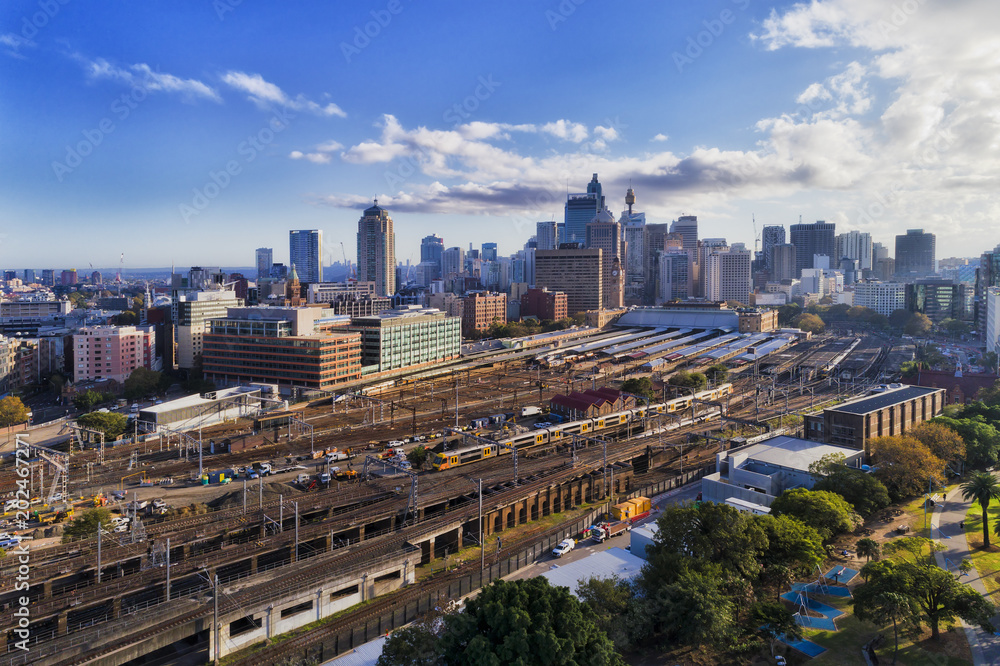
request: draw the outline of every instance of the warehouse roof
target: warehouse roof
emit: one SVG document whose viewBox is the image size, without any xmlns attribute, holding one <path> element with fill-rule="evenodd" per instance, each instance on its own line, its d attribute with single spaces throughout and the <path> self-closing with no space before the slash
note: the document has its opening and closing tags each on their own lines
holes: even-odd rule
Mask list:
<svg viewBox="0 0 1000 666">
<path fill-rule="evenodd" d="M 851 402 L 829 408 L 828 411 L 855 414 L 867 414 L 884 408 L 893 405 L 937 392 L 944 389 L 909 386 L 901 388 L 891 389 Z"/>
</svg>

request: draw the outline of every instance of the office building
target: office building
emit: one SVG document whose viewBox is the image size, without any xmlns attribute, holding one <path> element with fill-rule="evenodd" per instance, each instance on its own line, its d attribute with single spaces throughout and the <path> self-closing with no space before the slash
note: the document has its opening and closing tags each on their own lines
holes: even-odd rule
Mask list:
<svg viewBox="0 0 1000 666">
<path fill-rule="evenodd" d="M 289 235 L 289 263 L 295 267 L 301 281 L 307 284 L 323 281 L 322 244 L 322 230 L 290 230 Z"/>
<path fill-rule="evenodd" d="M 937 278 L 925 278 L 906 284 L 906 309 L 912 312 L 919 312 L 925 315 L 936 324 L 950 318 L 959 319 L 966 319 L 965 312 L 964 293 L 961 286 L 949 280 Z"/>
<path fill-rule="evenodd" d="M 435 234 L 422 238 L 420 250 L 420 263 L 427 262 L 437 263 L 439 272 L 442 260 L 442 256 L 444 251 L 444 244 L 443 239 Z"/>
<path fill-rule="evenodd" d="M 697 216 L 681 216 L 670 225 L 670 232 L 681 234 L 683 241 L 683 249 L 687 250 L 696 251 L 698 247 L 698 225 Z"/>
<path fill-rule="evenodd" d="M 521 317 L 535 317 L 541 321 L 548 320 L 556 321 L 568 317 L 567 298 L 565 293 L 556 291 L 556 292 L 538 288 L 529 288 L 520 298 L 521 305 L 520 310 Z"/>
<path fill-rule="evenodd" d="M 507 320 L 507 297 L 506 293 L 475 292 L 464 297 L 462 321 L 462 334 L 467 337 L 476 332 L 488 330 L 493 323 L 505 324 Z"/>
<path fill-rule="evenodd" d="M 77 269 L 70 269 L 68 270 L 62 270 L 61 275 L 60 284 L 63 286 L 74 286 L 78 284 Z"/>
<path fill-rule="evenodd" d="M 484 262 L 489 261 L 495 262 L 498 258 L 498 245 L 494 242 L 487 242 L 482 244 L 481 249 L 481 255 Z"/>
<path fill-rule="evenodd" d="M 906 308 L 906 285 L 902 283 L 890 283 L 874 281 L 866 281 L 855 284 L 853 305 L 867 308 L 887 317 L 897 310 Z"/>
<path fill-rule="evenodd" d="M 873 269 L 872 251 L 873 243 L 869 233 L 853 230 L 836 236 L 836 252 L 833 259 L 838 265 L 844 257 L 856 260 L 860 271 Z"/>
<path fill-rule="evenodd" d="M 461 344 L 461 319 L 435 309 L 416 306 L 399 306 L 375 316 L 352 319 L 350 328 L 361 333 L 362 345 L 362 374 L 387 372 L 415 366 L 428 366 L 459 357 Z"/>
<path fill-rule="evenodd" d="M 667 245 L 667 239 L 670 235 L 669 225 L 662 223 L 651 223 L 644 226 L 643 241 L 642 266 L 644 277 L 644 303 L 653 304 L 658 296 L 659 264 L 659 253 L 665 250 Z M 682 237 L 678 233 L 677 238 Z"/>
<path fill-rule="evenodd" d="M 568 195 L 565 210 L 565 234 L 561 242 L 577 242 L 584 243 L 586 239 L 586 225 L 592 221 L 605 206 L 605 201 L 602 191 L 601 185 L 598 180 L 598 174 L 594 173 L 591 181 L 588 185 L 585 193 L 574 193 Z"/>
<path fill-rule="evenodd" d="M 985 294 L 985 336 L 986 350 L 1000 354 L 1000 287 L 989 287 Z"/>
<path fill-rule="evenodd" d="M 73 337 L 73 378 L 75 382 L 112 380 L 120 384 L 124 382 L 134 370 L 140 367 L 156 371 L 161 370 L 155 352 L 155 326 L 96 326 L 82 328 Z"/>
<path fill-rule="evenodd" d="M 922 229 L 910 229 L 903 235 L 897 235 L 895 243 L 895 269 L 897 277 L 901 279 L 914 279 L 932 275 L 936 272 L 935 235 L 931 233 L 924 233 Z"/>
<path fill-rule="evenodd" d="M 695 260 L 697 264 L 697 272 L 696 276 L 694 296 L 700 298 L 707 298 L 706 285 L 706 269 L 709 255 L 714 252 L 724 252 L 729 250 L 726 239 L 722 238 L 707 238 L 699 240 Z"/>
<path fill-rule="evenodd" d="M 818 221 L 811 224 L 798 223 L 790 226 L 790 243 L 796 247 L 796 272 L 793 278 L 799 278 L 802 270 L 808 268 L 816 268 L 813 264 L 814 255 L 823 255 L 830 257 L 836 255 L 836 247 L 835 236 L 836 224 Z"/>
<path fill-rule="evenodd" d="M 198 360 L 202 353 L 203 340 L 208 320 L 226 316 L 228 309 L 241 304 L 233 291 L 224 290 L 181 292 L 172 304 L 172 313 L 176 350 L 174 357 L 179 368 L 188 369 L 196 367 Z"/>
<path fill-rule="evenodd" d="M 273 248 L 258 248 L 256 251 L 256 260 L 257 280 L 263 280 L 270 278 L 270 272 L 273 261 Z"/>
<path fill-rule="evenodd" d="M 537 249 L 546 250 L 553 250 L 558 248 L 558 234 L 557 223 L 554 221 L 543 221 L 536 224 L 536 237 Z"/>
<path fill-rule="evenodd" d="M 734 300 L 745 305 L 749 304 L 749 295 L 752 290 L 751 285 L 751 253 L 747 250 L 736 250 L 721 248 L 707 255 L 704 270 L 705 298 L 710 301 L 719 302 Z"/>
<path fill-rule="evenodd" d="M 24 279 L 24 284 L 29 285 L 34 284 L 36 281 L 35 269 L 25 269 L 23 273 Z"/>
<path fill-rule="evenodd" d="M 52 269 L 43 269 L 41 273 L 42 276 L 41 283 L 44 286 L 55 286 L 55 271 Z"/>
<path fill-rule="evenodd" d="M 206 378 L 221 385 L 233 385 L 253 383 L 275 384 L 287 391 L 293 388 L 325 389 L 361 378 L 361 334 L 346 329 L 347 320 L 331 326 L 317 326 L 317 316 L 324 311 L 313 308 L 264 307 L 260 308 L 231 308 L 225 316 L 210 319 L 204 337 L 203 370 Z"/>
<path fill-rule="evenodd" d="M 442 257 L 442 277 L 445 278 L 463 274 L 465 269 L 465 253 L 463 248 L 456 246 L 444 250 Z"/>
<path fill-rule="evenodd" d="M 658 263 L 660 273 L 657 297 L 655 302 L 656 306 L 675 299 L 684 300 L 691 298 L 693 285 L 692 276 L 692 263 L 688 252 L 681 250 L 659 252 Z"/>
<path fill-rule="evenodd" d="M 603 296 L 602 307 L 609 309 L 621 308 L 624 303 L 624 275 L 622 274 L 621 259 L 623 255 L 620 226 L 608 209 L 604 209 L 586 227 L 586 247 L 592 249 L 602 249 L 602 275 L 603 279 L 602 292 Z"/>
<path fill-rule="evenodd" d="M 567 298 L 567 311 L 570 316 L 579 312 L 601 309 L 603 301 L 602 250 L 598 248 L 588 249 L 569 248 L 554 250 L 535 250 L 535 286 L 539 288 L 564 292 Z"/>
<path fill-rule="evenodd" d="M 769 225 L 763 227 L 761 234 L 762 269 L 767 270 L 772 280 L 776 278 L 771 273 L 773 266 L 773 247 L 786 244 L 786 231 L 783 225 Z"/>
</svg>

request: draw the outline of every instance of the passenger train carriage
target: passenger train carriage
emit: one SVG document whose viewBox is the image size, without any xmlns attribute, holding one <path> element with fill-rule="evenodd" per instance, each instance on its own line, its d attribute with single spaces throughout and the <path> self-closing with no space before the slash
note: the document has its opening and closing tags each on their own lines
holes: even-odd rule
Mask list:
<svg viewBox="0 0 1000 666">
<path fill-rule="evenodd" d="M 588 436 L 625 434 L 630 435 L 637 433 L 636 427 L 645 427 L 641 419 L 661 414 L 679 414 L 691 408 L 693 399 L 700 402 L 720 400 L 733 393 L 732 385 L 727 383 L 698 393 L 693 398 L 689 395 L 662 403 L 656 403 L 597 417 L 552 425 L 546 428 L 535 430 L 499 440 L 498 444 L 473 444 L 437 453 L 433 462 L 433 469 L 439 471 L 510 453 L 510 448 L 502 447 L 499 443 L 522 450 L 541 445 L 571 442 L 573 434 Z"/>
</svg>

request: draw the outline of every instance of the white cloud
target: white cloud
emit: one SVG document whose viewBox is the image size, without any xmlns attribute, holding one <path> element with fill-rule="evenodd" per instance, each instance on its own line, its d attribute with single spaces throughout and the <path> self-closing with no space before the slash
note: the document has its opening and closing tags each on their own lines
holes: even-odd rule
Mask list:
<svg viewBox="0 0 1000 666">
<path fill-rule="evenodd" d="M 541 131 L 561 139 L 579 143 L 587 139 L 589 134 L 586 126 L 580 123 L 571 122 L 564 119 L 561 119 L 555 122 L 550 122 L 540 127 Z"/>
<path fill-rule="evenodd" d="M 276 105 L 296 111 L 301 111 L 323 116 L 329 116 L 346 117 L 346 113 L 337 105 L 331 102 L 324 106 L 301 95 L 291 98 L 276 85 L 267 81 L 259 74 L 250 74 L 238 71 L 229 71 L 222 76 L 223 82 L 233 88 L 247 93 L 250 100 L 259 107 L 266 109 Z"/>
<path fill-rule="evenodd" d="M 110 79 L 119 81 L 128 85 L 141 88 L 148 92 L 154 91 L 158 92 L 177 93 L 189 99 L 201 98 L 221 103 L 221 98 L 213 88 L 196 79 L 186 79 L 156 71 L 146 64 L 142 63 L 134 64 L 127 67 L 120 67 L 109 62 L 104 58 L 91 61 L 84 61 L 87 75 L 94 79 Z"/>
<path fill-rule="evenodd" d="M 664 142 L 669 139 L 668 135 L 661 133 L 657 133 L 650 141 L 657 142 Z"/>
<path fill-rule="evenodd" d="M 606 127 L 598 125 L 594 129 L 594 134 L 601 139 L 605 141 L 614 141 L 620 139 L 620 135 L 617 129 L 613 127 Z"/>
<path fill-rule="evenodd" d="M 318 152 L 302 153 L 301 151 L 295 150 L 288 155 L 292 159 L 303 159 L 318 164 L 327 164 L 331 162 L 331 156 L 327 153 Z"/>
<path fill-rule="evenodd" d="M 29 39 L 23 37 L 14 33 L 7 33 L 5 34 L 0 34 L 0 45 L 6 47 L 6 51 L 9 56 L 19 59 L 25 59 L 25 57 L 20 51 L 24 48 L 32 48 L 36 46 L 36 43 Z"/>
</svg>

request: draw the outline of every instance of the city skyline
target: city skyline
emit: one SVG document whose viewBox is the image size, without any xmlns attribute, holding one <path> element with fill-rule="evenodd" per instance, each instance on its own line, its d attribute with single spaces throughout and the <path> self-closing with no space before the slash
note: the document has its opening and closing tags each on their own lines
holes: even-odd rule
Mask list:
<svg viewBox="0 0 1000 666">
<path fill-rule="evenodd" d="M 289 228 L 324 230 L 323 264 L 336 262 L 362 211 L 376 196 L 396 219 L 397 259 L 418 263 L 421 237 L 437 232 L 449 247 L 497 241 L 501 255 L 514 253 L 544 219 L 561 221 L 567 193 L 584 192 L 592 174 L 598 172 L 609 209 L 619 217 L 630 183 L 649 223 L 668 223 L 684 214 L 697 215 L 705 234 L 753 245 L 752 215 L 760 227 L 827 220 L 841 233 L 858 230 L 885 244 L 915 225 L 938 236 L 938 256 L 977 256 L 966 236 L 995 246 L 991 146 L 998 130 L 987 120 L 998 104 L 984 84 L 1000 67 L 995 12 L 986 2 L 880 8 L 855 0 L 757 5 L 742 0 L 673 7 L 641 2 L 625 12 L 616 6 L 546 2 L 484 8 L 455 5 L 446 13 L 400 1 L 340 9 L 313 2 L 279 9 L 225 1 L 198 7 L 95 7 L 56 3 L 48 14 L 36 2 L 9 2 L 0 34 L 0 56 L 7 62 L 2 110 L 8 127 L 0 160 L 4 263 L 9 266 L 115 266 L 121 252 L 132 266 L 250 264 L 255 247 L 281 248 Z M 628 43 L 591 58 L 592 45 L 624 34 Z M 37 243 L 37 230 L 57 232 L 58 245 Z"/>
</svg>

